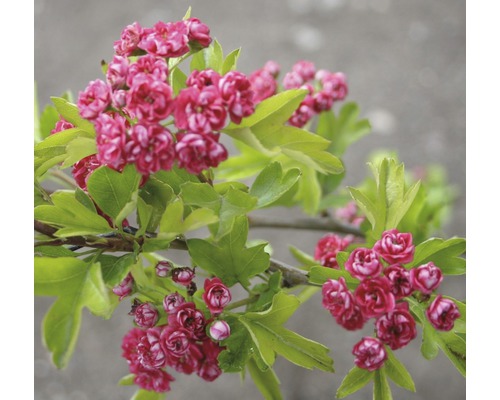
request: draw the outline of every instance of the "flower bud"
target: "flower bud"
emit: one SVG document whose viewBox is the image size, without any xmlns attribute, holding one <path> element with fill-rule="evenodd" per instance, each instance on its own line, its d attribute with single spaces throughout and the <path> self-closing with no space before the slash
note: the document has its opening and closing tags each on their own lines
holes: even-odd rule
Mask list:
<svg viewBox="0 0 500 400">
<path fill-rule="evenodd" d="M 139 327 L 146 328 L 150 328 L 154 326 L 158 322 L 159 316 L 158 311 L 155 306 L 150 303 L 142 303 L 135 308 L 134 313 L 134 319 L 136 323 Z"/>
<path fill-rule="evenodd" d="M 410 279 L 412 287 L 416 290 L 418 290 L 427 295 L 431 293 L 438 288 L 443 279 L 442 271 L 432 262 L 427 263 L 418 267 L 410 269 Z"/>
<path fill-rule="evenodd" d="M 167 277 L 170 271 L 173 267 L 172 263 L 168 261 L 160 261 L 156 264 L 155 269 L 156 275 L 159 277 Z"/>
<path fill-rule="evenodd" d="M 134 280 L 131 274 L 129 273 L 123 280 L 120 284 L 114 286 L 112 290 L 115 295 L 119 296 L 120 300 L 121 300 L 125 297 L 131 294 L 133 288 Z"/>
<path fill-rule="evenodd" d="M 383 344 L 379 339 L 371 337 L 365 337 L 353 347 L 352 354 L 356 356 L 354 361 L 357 367 L 370 371 L 374 371 L 381 368 L 388 356 Z"/>
<path fill-rule="evenodd" d="M 220 279 L 216 277 L 212 279 L 206 279 L 204 285 L 205 291 L 202 296 L 209 309 L 212 314 L 217 314 L 221 313 L 223 309 L 231 300 L 231 294 L 228 288 L 224 285 Z"/>
<path fill-rule="evenodd" d="M 181 268 L 176 268 L 172 270 L 172 280 L 175 282 L 185 286 L 188 286 L 191 282 L 195 275 L 195 270 L 188 267 L 179 267 Z"/>
<path fill-rule="evenodd" d="M 163 301 L 163 307 L 166 313 L 169 314 L 175 313 L 178 307 L 186 302 L 183 296 L 176 292 L 165 296 L 165 297 Z"/>
<path fill-rule="evenodd" d="M 221 341 L 229 337 L 230 335 L 230 328 L 229 324 L 225 321 L 221 320 L 217 320 L 211 325 L 209 329 L 210 335 L 213 339 L 217 341 Z"/>
<path fill-rule="evenodd" d="M 455 320 L 460 317 L 460 313 L 457 306 L 452 300 L 444 298 L 440 295 L 438 295 L 431 304 L 426 311 L 426 315 L 428 319 L 435 329 L 443 331 L 449 331 L 453 328 Z"/>
</svg>

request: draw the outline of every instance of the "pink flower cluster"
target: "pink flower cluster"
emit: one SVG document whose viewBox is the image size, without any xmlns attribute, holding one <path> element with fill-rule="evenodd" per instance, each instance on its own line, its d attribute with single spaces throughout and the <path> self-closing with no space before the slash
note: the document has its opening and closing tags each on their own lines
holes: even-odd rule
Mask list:
<svg viewBox="0 0 500 400">
<path fill-rule="evenodd" d="M 170 383 L 175 379 L 167 372 L 167 368 L 186 374 L 195 373 L 206 381 L 213 381 L 222 373 L 217 360 L 218 355 L 225 348 L 218 343 L 230 336 L 230 327 L 227 322 L 217 318 L 231 299 L 230 291 L 219 278 L 205 279 L 203 298 L 211 315 L 206 315 L 196 305 L 177 292 L 171 293 L 165 296 L 161 306 L 157 307 L 155 304 L 134 299 L 130 313 L 134 317 L 135 327 L 126 334 L 122 342 L 123 357 L 127 360 L 130 372 L 134 374 L 134 383 L 146 390 L 165 392 L 170 390 Z M 194 277 L 194 269 L 183 267 L 174 268 L 169 261 L 161 261 L 154 267 L 158 277 L 170 276 L 173 281 L 188 287 Z M 121 298 L 130 294 L 132 290 L 133 279 L 130 273 L 125 280 L 113 290 Z M 157 323 L 167 320 L 161 326 Z M 160 315 L 164 312 L 165 316 Z"/>
<path fill-rule="evenodd" d="M 143 28 L 136 22 L 126 27 L 122 32 L 120 39 L 114 43 L 115 55 L 107 67 L 105 81 L 98 79 L 91 81 L 85 89 L 79 93 L 77 105 L 81 116 L 93 122 L 96 131 L 97 151 L 96 159 L 99 163 L 119 171 L 127 164 L 134 164 L 139 172 L 146 177 L 160 170 L 170 170 L 175 164 L 193 174 L 197 174 L 224 161 L 228 155 L 226 148 L 219 141 L 219 131 L 231 121 L 237 123 L 254 112 L 255 103 L 249 79 L 241 72 L 231 71 L 223 76 L 212 70 L 195 71 L 188 77 L 185 88 L 175 95 L 169 81 L 168 59 L 186 56 L 191 51 L 197 51 L 211 44 L 210 29 L 198 19 L 192 18 L 182 21 L 165 23 L 160 21 L 151 28 Z M 173 131 L 166 127 L 173 124 L 177 130 Z"/>
<path fill-rule="evenodd" d="M 286 73 L 283 78 L 282 83 L 284 89 L 305 89 L 309 92 L 289 120 L 290 125 L 298 127 L 302 127 L 308 123 L 314 115 L 331 109 L 334 102 L 342 100 L 346 97 L 348 89 L 345 75 L 339 72 L 335 73 L 322 69 L 318 70 L 312 62 L 305 60 L 301 60 L 292 65 L 292 70 Z M 269 61 L 262 68 L 255 71 L 249 76 L 252 83 L 252 87 L 256 94 L 256 100 L 261 101 L 275 94 L 278 89 L 278 84 L 276 80 L 280 71 L 279 65 L 273 61 Z"/>
<path fill-rule="evenodd" d="M 325 235 L 317 242 L 314 254 L 314 259 L 320 262 L 320 264 L 326 267 L 337 269 L 339 268 L 338 264 L 336 259 L 338 252 L 345 250 L 353 241 L 353 235 L 348 235 L 344 237 L 331 233 Z"/>
<path fill-rule="evenodd" d="M 360 330 L 370 318 L 375 318 L 376 338 L 366 337 L 356 344 L 353 350 L 356 365 L 371 371 L 380 368 L 387 357 L 384 344 L 394 350 L 404 347 L 417 336 L 416 323 L 409 310 L 408 304 L 404 299 L 417 291 L 427 298 L 438 288 L 443 278 L 441 270 L 431 262 L 409 269 L 405 268 L 403 264 L 411 263 L 414 258 L 415 247 L 412 243 L 412 235 L 408 233 L 400 233 L 397 229 L 385 231 L 372 248 L 358 247 L 351 252 L 344 269 L 360 282 L 353 291 L 349 289 L 345 279 L 341 276 L 338 280 L 328 279 L 322 287 L 322 304 L 331 314 L 338 324 L 349 330 Z M 460 315 L 458 308 L 454 302 L 438 294 L 427 308 L 426 313 L 428 320 L 436 329 L 447 331 L 452 329 L 455 321 Z"/>
</svg>

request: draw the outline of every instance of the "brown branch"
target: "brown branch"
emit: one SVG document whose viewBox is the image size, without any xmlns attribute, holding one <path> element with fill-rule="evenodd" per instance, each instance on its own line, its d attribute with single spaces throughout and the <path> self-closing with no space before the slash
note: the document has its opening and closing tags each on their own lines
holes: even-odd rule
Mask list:
<svg viewBox="0 0 500 400">
<path fill-rule="evenodd" d="M 358 228 L 345 224 L 343 224 L 330 218 L 308 218 L 284 220 L 271 217 L 249 216 L 249 226 L 252 228 L 271 228 L 290 229 L 315 230 L 331 232 L 335 232 L 343 234 L 350 234 L 359 237 L 364 237 L 363 232 Z"/>
</svg>

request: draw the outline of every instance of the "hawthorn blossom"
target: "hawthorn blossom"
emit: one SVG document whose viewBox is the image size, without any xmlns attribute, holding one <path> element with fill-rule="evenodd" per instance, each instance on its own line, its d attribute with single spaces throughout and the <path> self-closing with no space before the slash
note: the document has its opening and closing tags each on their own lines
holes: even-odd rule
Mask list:
<svg viewBox="0 0 500 400">
<path fill-rule="evenodd" d="M 138 45 L 140 41 L 143 34 L 143 29 L 138 22 L 134 22 L 123 29 L 121 33 L 120 39 L 114 42 L 114 49 L 116 54 L 122 56 L 128 56 L 133 54 L 138 49 Z"/>
<path fill-rule="evenodd" d="M 132 127 L 129 139 L 124 150 L 127 162 L 135 164 L 138 172 L 145 176 L 152 174 L 160 170 L 170 170 L 175 162 L 175 145 L 172 135 L 168 129 L 159 124 L 146 124 L 138 123 Z"/>
<path fill-rule="evenodd" d="M 123 56 L 115 55 L 110 63 L 108 63 L 106 74 L 106 78 L 107 82 L 114 90 L 123 88 L 126 84 L 129 67 L 129 62 L 128 58 Z"/>
<path fill-rule="evenodd" d="M 378 276 L 382 272 L 383 266 L 379 259 L 378 254 L 372 249 L 360 247 L 353 250 L 350 254 L 348 259 L 345 264 L 345 268 L 355 279 L 363 280 Z"/>
<path fill-rule="evenodd" d="M 393 350 L 401 348 L 405 346 L 417 336 L 416 324 L 414 319 L 408 309 L 408 303 L 404 302 L 399 304 L 395 309 L 379 317 L 376 322 L 376 327 L 377 337 L 386 344 Z"/>
<path fill-rule="evenodd" d="M 76 127 L 71 123 L 67 121 L 62 117 L 60 117 L 60 118 L 56 123 L 54 127 L 51 131 L 50 134 L 53 134 L 69 129 Z"/>
<path fill-rule="evenodd" d="M 168 324 L 170 325 L 184 328 L 189 331 L 193 338 L 198 339 L 202 339 L 206 337 L 205 328 L 206 321 L 202 312 L 196 308 L 194 303 L 190 302 L 186 302 L 177 306 L 173 312 L 168 315 Z"/>
<path fill-rule="evenodd" d="M 217 341 L 221 341 L 229 337 L 230 335 L 230 327 L 228 323 L 226 321 L 222 320 L 217 320 L 210 326 L 209 331 L 211 338 L 212 338 Z"/>
<path fill-rule="evenodd" d="M 98 153 L 98 159 L 101 164 L 104 164 L 116 170 L 122 169 L 126 161 L 123 154 L 126 141 L 127 141 L 127 122 L 125 118 L 118 114 L 114 113 L 113 114 L 105 113 L 98 116 L 94 121 L 94 125 L 96 132 L 96 141 Z"/>
<path fill-rule="evenodd" d="M 423 293 L 428 295 L 438 288 L 441 283 L 443 279 L 443 275 L 441 270 L 432 262 L 410 269 L 410 280 L 413 288 Z"/>
<path fill-rule="evenodd" d="M 230 71 L 221 78 L 218 85 L 221 96 L 228 108 L 230 118 L 233 123 L 239 124 L 243 118 L 253 114 L 255 107 L 254 93 L 251 87 L 251 82 L 246 76 L 246 75 L 238 71 Z"/>
<path fill-rule="evenodd" d="M 193 70 L 189 76 L 187 77 L 186 82 L 187 87 L 195 87 L 201 91 L 204 87 L 210 86 L 214 86 L 218 89 L 218 84 L 221 78 L 221 75 L 213 69 L 208 68 L 203 70 Z"/>
<path fill-rule="evenodd" d="M 397 300 L 401 299 L 410 295 L 413 293 L 414 289 L 411 283 L 410 276 L 410 271 L 399 264 L 395 264 L 388 267 L 384 268 L 383 273 L 389 280 L 391 284 L 391 291 L 394 295 Z"/>
<path fill-rule="evenodd" d="M 429 321 L 435 329 L 443 331 L 450 331 L 454 326 L 454 321 L 460 317 L 460 313 L 456 304 L 452 300 L 448 299 L 442 297 L 442 295 L 438 295 L 429 306 L 426 311 L 426 315 Z"/>
<path fill-rule="evenodd" d="M 87 183 L 89 178 L 93 171 L 100 167 L 102 165 L 98 158 L 97 154 L 93 154 L 83 158 L 75 163 L 72 168 L 72 175 L 75 180 L 77 184 L 82 190 L 87 191 Z"/>
<path fill-rule="evenodd" d="M 412 243 L 412 233 L 400 233 L 396 228 L 383 232 L 381 239 L 374 244 L 373 248 L 384 260 L 390 264 L 400 263 L 404 264 L 413 261 L 415 247 Z"/>
<path fill-rule="evenodd" d="M 374 371 L 382 367 L 388 356 L 383 344 L 379 339 L 371 337 L 363 337 L 353 348 L 352 352 L 355 357 L 354 361 L 357 367 L 370 371 Z"/>
<path fill-rule="evenodd" d="M 174 377 L 162 369 L 154 369 L 138 368 L 135 373 L 134 379 L 134 383 L 143 389 L 149 391 L 153 391 L 161 393 L 170 391 L 170 382 L 175 381 Z"/>
<path fill-rule="evenodd" d="M 189 87 L 181 90 L 175 101 L 175 110 L 174 112 L 175 124 L 177 128 L 196 133 L 208 134 L 214 131 L 219 131 L 226 125 L 227 111 L 223 100 L 217 88 L 213 85 L 199 89 L 195 87 Z"/>
<path fill-rule="evenodd" d="M 258 103 L 276 94 L 278 86 L 274 76 L 270 72 L 263 68 L 262 68 L 255 71 L 249 75 L 249 79 L 251 83 L 252 90 L 254 91 L 254 101 Z"/>
<path fill-rule="evenodd" d="M 153 304 L 147 302 L 141 304 L 134 308 L 134 320 L 137 325 L 142 328 L 150 328 L 154 326 L 158 322 L 159 316 L 158 310 L 156 308 Z"/>
<path fill-rule="evenodd" d="M 180 294 L 176 292 L 175 292 L 164 297 L 163 303 L 163 307 L 166 313 L 168 314 L 172 314 L 176 312 L 179 306 L 180 306 L 186 302 L 184 297 Z"/>
<path fill-rule="evenodd" d="M 176 268 L 171 271 L 173 281 L 182 285 L 187 286 L 190 284 L 193 279 L 195 275 L 195 273 L 194 269 L 187 267 L 179 267 L 181 268 Z"/>
<path fill-rule="evenodd" d="M 157 80 L 165 82 L 167 81 L 168 73 L 168 67 L 167 62 L 163 58 L 148 54 L 139 57 L 136 62 L 132 63 L 128 68 L 128 72 L 126 80 L 127 85 L 131 88 L 134 84 L 134 80 L 138 77 L 140 78 L 143 74 L 148 75 Z"/>
<path fill-rule="evenodd" d="M 174 108 L 173 95 L 173 90 L 166 82 L 161 80 L 150 74 L 141 73 L 136 75 L 127 94 L 127 108 L 142 122 L 156 123 L 166 118 L 172 113 Z"/>
<path fill-rule="evenodd" d="M 141 337 L 137 345 L 137 350 L 138 360 L 142 366 L 143 366 L 147 369 L 156 369 L 164 367 L 166 362 L 166 355 L 161 345 L 160 336 L 163 328 L 157 327 L 153 327 L 145 330 L 145 335 Z"/>
<path fill-rule="evenodd" d="M 188 33 L 188 29 L 184 21 L 171 22 L 165 23 L 159 20 L 152 28 L 148 28 L 143 31 L 138 47 L 146 52 L 157 56 L 170 58 L 173 57 L 179 57 L 189 52 L 189 48 L 188 44 L 189 40 Z"/>
<path fill-rule="evenodd" d="M 161 260 L 163 261 L 160 261 L 156 264 L 155 269 L 156 276 L 161 277 L 166 277 L 169 275 L 170 271 L 173 267 L 173 264 L 170 262 L 165 260 Z"/>
<path fill-rule="evenodd" d="M 84 119 L 92 120 L 96 118 L 108 108 L 111 103 L 111 90 L 107 83 L 99 79 L 97 79 L 90 82 L 84 90 L 79 92 L 77 104 L 80 114 Z"/>
<path fill-rule="evenodd" d="M 231 294 L 227 286 L 223 284 L 220 278 L 216 277 L 211 279 L 206 279 L 204 285 L 204 292 L 202 297 L 209 309 L 211 313 L 216 315 L 221 313 L 226 305 L 231 301 Z"/>
<path fill-rule="evenodd" d="M 184 21 L 187 28 L 188 33 L 188 37 L 190 44 L 195 44 L 203 48 L 208 47 L 212 41 L 210 34 L 210 29 L 207 25 L 203 23 L 197 18 L 189 18 Z"/>
<path fill-rule="evenodd" d="M 336 258 L 338 252 L 345 250 L 349 244 L 351 244 L 353 240 L 353 235 L 348 235 L 344 237 L 331 233 L 328 233 L 318 240 L 315 248 L 314 255 L 314 259 L 319 261 L 323 266 L 338 269 L 339 267 Z"/>
<path fill-rule="evenodd" d="M 112 290 L 115 295 L 119 296 L 120 302 L 124 297 L 129 296 L 132 292 L 134 283 L 134 279 L 131 273 L 128 273 L 126 277 L 117 285 L 114 286 Z"/>
<path fill-rule="evenodd" d="M 363 280 L 356 289 L 354 293 L 354 297 L 356 302 L 359 306 L 363 314 L 366 318 L 377 317 L 393 310 L 395 306 L 395 298 L 391 291 L 391 285 L 389 280 L 383 276 Z"/>
<path fill-rule="evenodd" d="M 183 355 L 188 351 L 190 344 L 191 333 L 185 328 L 167 325 L 161 332 L 160 339 L 161 344 L 167 357 L 179 357 Z"/>
<path fill-rule="evenodd" d="M 222 144 L 218 143 L 219 135 L 211 134 L 201 134 L 188 132 L 184 134 L 177 134 L 177 142 L 175 146 L 176 156 L 179 167 L 185 169 L 192 174 L 198 174 L 202 171 L 211 167 L 216 167 L 221 162 L 227 159 L 228 155 L 226 148 Z"/>
</svg>

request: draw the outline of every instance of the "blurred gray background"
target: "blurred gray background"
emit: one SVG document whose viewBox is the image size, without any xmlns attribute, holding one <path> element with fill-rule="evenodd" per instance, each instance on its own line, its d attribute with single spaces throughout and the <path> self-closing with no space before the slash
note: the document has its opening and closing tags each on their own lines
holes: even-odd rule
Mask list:
<svg viewBox="0 0 500 400">
<path fill-rule="evenodd" d="M 191 4 L 193 15 L 211 27 L 212 36 L 218 39 L 226 53 L 238 47 L 242 48 L 238 69 L 248 74 L 273 58 L 286 72 L 299 58 L 313 61 L 317 67 L 346 73 L 349 85 L 348 100 L 357 102 L 364 117 L 370 118 L 373 132 L 349 149 L 344 159 L 347 175 L 346 184 L 356 184 L 370 173 L 365 164 L 368 154 L 379 148 L 396 150 L 407 169 L 435 163 L 443 166 L 451 183 L 459 189 L 452 217 L 442 233 L 444 237 L 465 236 L 465 178 L 466 164 L 465 95 L 466 47 L 465 0 L 252 0 L 193 0 L 189 1 L 129 0 L 35 0 L 35 77 L 41 107 L 50 102 L 50 96 L 58 96 L 68 89 L 76 96 L 91 80 L 102 78 L 99 61 L 112 59 L 114 41 L 118 39 L 123 27 L 135 21 L 149 27 L 159 20 L 170 21 L 180 20 Z M 127 400 L 136 388 L 116 386 L 119 379 L 129 372 L 120 350 L 121 338 L 132 327 L 127 300 L 122 303 L 110 321 L 105 321 L 84 312 L 80 338 L 74 355 L 67 369 L 60 371 L 51 365 L 49 356 L 41 341 L 40 327 L 43 316 L 54 299 L 35 298 L 34 384 L 36 400 Z M 278 358 L 275 369 L 281 381 L 285 400 L 332 399 L 344 375 L 353 365 L 350 349 L 361 337 L 361 332 L 349 333 L 338 327 L 320 305 L 320 296 L 315 296 L 289 322 L 288 327 L 331 347 L 336 369 L 335 374 L 304 370 Z M 456 400 L 465 399 L 465 381 L 442 354 L 430 363 L 419 354 L 420 331 L 418 339 L 397 353 L 413 376 L 417 389 L 416 395 L 393 386 L 394 399 Z M 177 375 L 167 399 L 261 399 L 250 378 L 243 382 L 237 374 L 227 374 L 209 384 L 194 376 Z M 287 248 L 290 244 L 310 253 L 323 233 L 256 229 L 251 236 L 271 241 L 275 258 L 294 264 Z M 447 278 L 443 284 L 442 291 L 465 301 L 465 277 Z M 355 399 L 371 399 L 371 386 L 351 396 Z"/>
</svg>

